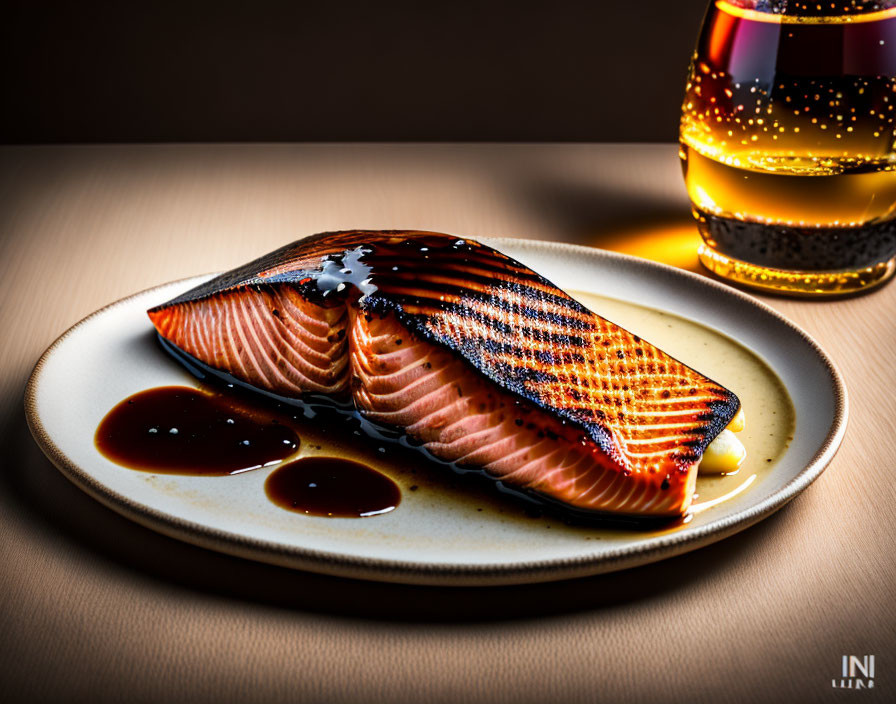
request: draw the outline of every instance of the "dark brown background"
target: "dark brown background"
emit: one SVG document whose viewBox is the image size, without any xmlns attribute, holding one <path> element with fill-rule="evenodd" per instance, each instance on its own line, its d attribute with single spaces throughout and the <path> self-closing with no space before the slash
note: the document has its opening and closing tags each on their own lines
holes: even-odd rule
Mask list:
<svg viewBox="0 0 896 704">
<path fill-rule="evenodd" d="M 677 138 L 678 113 L 688 62 L 707 0 L 644 1 L 438 2 L 342 0 L 338 2 L 221 1 L 217 2 L 15 2 L 3 2 L 0 25 L 0 73 L 5 106 L 0 113 L 0 139 L 3 143 L 164 141 L 451 140 L 671 141 Z"/>
</svg>

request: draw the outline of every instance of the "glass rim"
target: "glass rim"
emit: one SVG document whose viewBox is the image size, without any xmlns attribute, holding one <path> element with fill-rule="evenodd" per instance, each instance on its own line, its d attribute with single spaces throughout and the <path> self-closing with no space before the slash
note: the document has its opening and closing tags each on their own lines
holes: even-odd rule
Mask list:
<svg viewBox="0 0 896 704">
<path fill-rule="evenodd" d="M 896 4 L 892 7 L 863 13 L 834 15 L 791 15 L 769 11 L 765 11 L 744 7 L 728 0 L 715 0 L 716 7 L 727 14 L 740 18 L 772 24 L 836 24 L 872 22 L 889 19 L 896 18 Z"/>
</svg>

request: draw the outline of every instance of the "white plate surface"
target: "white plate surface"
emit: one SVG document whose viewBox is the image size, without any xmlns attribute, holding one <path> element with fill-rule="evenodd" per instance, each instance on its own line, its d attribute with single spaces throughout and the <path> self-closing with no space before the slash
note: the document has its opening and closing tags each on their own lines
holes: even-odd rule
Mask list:
<svg viewBox="0 0 896 704">
<path fill-rule="evenodd" d="M 405 492 L 399 510 L 370 519 L 331 519 L 311 517 L 277 509 L 264 497 L 263 485 L 268 469 L 215 478 L 161 475 L 126 470 L 101 456 L 92 442 L 96 428 L 107 411 L 128 395 L 156 386 L 195 383 L 155 345 L 145 310 L 197 284 L 203 277 L 168 284 L 128 297 L 91 315 L 61 336 L 37 363 L 26 393 L 26 411 L 32 432 L 44 452 L 68 478 L 98 500 L 143 525 L 200 546 L 263 561 L 331 574 L 390 581 L 439 584 L 503 584 L 554 580 L 616 570 L 673 556 L 724 538 L 771 514 L 811 483 L 831 460 L 845 432 L 847 412 L 845 386 L 830 359 L 804 332 L 760 302 L 729 287 L 680 270 L 615 253 L 569 245 L 508 239 L 486 241 L 565 288 L 626 300 L 688 318 L 731 337 L 760 355 L 782 380 L 797 410 L 793 442 L 762 482 L 725 503 L 697 515 L 686 526 L 659 534 L 625 531 L 535 530 L 531 522 L 507 520 L 485 512 L 473 514 L 457 509 L 457 503 L 433 501 L 432 494 Z"/>
</svg>

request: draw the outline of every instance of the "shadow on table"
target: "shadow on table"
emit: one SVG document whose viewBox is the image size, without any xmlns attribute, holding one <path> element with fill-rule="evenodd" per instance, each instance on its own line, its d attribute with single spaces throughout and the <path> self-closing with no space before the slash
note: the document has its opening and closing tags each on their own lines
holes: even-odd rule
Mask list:
<svg viewBox="0 0 896 704">
<path fill-rule="evenodd" d="M 621 604 L 662 599 L 725 570 L 734 569 L 765 541 L 772 539 L 783 523 L 776 516 L 747 531 L 697 551 L 664 561 L 618 573 L 545 584 L 486 588 L 432 587 L 387 584 L 325 576 L 258 563 L 213 552 L 155 533 L 109 510 L 74 486 L 46 459 L 31 437 L 22 414 L 8 420 L 2 436 L 0 450 L 8 462 L 0 480 L 0 491 L 26 513 L 27 520 L 40 523 L 42 532 L 50 527 L 54 539 L 64 544 L 66 552 L 88 551 L 90 560 L 108 561 L 114 567 L 135 572 L 146 578 L 194 592 L 303 612 L 380 621 L 459 624 L 533 618 L 597 610 Z"/>
<path fill-rule="evenodd" d="M 544 178 L 515 183 L 508 195 L 535 220 L 546 224 L 556 240 L 605 249 L 652 260 L 711 277 L 710 273 L 700 265 L 697 254 L 700 237 L 685 202 L 670 199 L 668 195 L 618 186 L 607 180 L 597 183 Z"/>
</svg>

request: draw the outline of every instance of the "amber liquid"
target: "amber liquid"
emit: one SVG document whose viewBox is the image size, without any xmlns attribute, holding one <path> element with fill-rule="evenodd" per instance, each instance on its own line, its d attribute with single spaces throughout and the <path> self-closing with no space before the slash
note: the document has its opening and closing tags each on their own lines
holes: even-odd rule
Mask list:
<svg viewBox="0 0 896 704">
<path fill-rule="evenodd" d="M 851 14 L 832 16 L 850 3 L 832 5 L 827 16 L 806 16 L 799 3 L 783 4 L 785 12 L 803 12 L 803 16 L 759 13 L 721 0 L 710 5 L 691 68 L 682 109 L 681 156 L 686 185 L 704 242 L 700 255 L 704 264 L 720 275 L 757 287 L 806 294 L 842 293 L 867 288 L 892 274 L 896 253 L 896 7 L 880 9 L 881 3 L 867 4 Z"/>
</svg>

